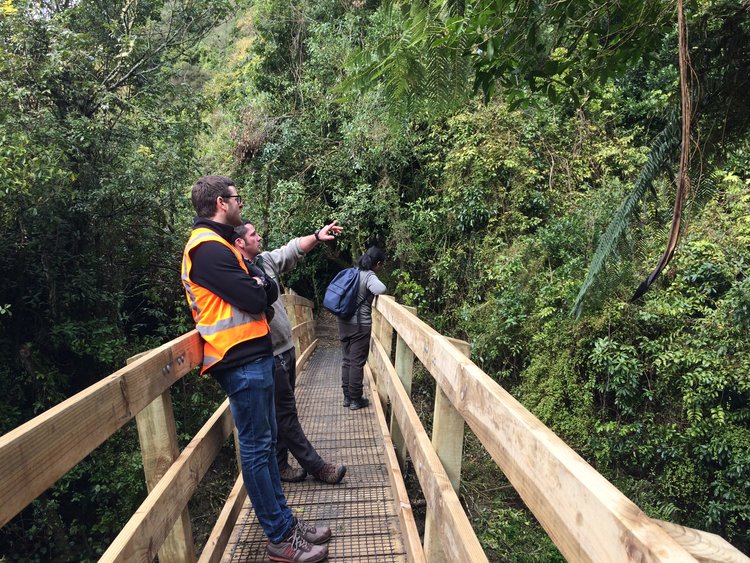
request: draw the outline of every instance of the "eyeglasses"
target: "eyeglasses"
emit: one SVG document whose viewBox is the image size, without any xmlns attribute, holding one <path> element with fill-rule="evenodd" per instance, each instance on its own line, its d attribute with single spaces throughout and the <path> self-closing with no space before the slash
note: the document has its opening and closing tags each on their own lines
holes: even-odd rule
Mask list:
<svg viewBox="0 0 750 563">
<path fill-rule="evenodd" d="M 236 198 L 237 200 L 238 205 L 241 204 L 242 204 L 242 199 L 241 195 L 223 195 L 222 197 L 225 199 L 232 198 Z"/>
</svg>

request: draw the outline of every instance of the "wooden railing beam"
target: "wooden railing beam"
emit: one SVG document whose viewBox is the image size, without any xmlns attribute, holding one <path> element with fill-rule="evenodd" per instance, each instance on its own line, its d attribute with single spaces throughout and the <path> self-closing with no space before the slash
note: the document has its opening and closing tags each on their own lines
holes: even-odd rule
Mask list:
<svg viewBox="0 0 750 563">
<path fill-rule="evenodd" d="M 245 502 L 247 495 L 241 473 L 240 474 L 208 538 L 198 561 L 198 563 L 220 563 L 229 541 L 234 526 Z"/>
<path fill-rule="evenodd" d="M 378 308 L 385 318 L 404 339 L 428 370 L 515 488 L 565 557 L 572 561 L 692 561 L 692 556 L 618 490 L 494 381 L 436 331 L 391 300 L 378 300 Z"/>
<path fill-rule="evenodd" d="M 0 437 L 0 527 L 4 526 L 8 521 L 155 399 L 202 361 L 202 348 L 197 331 L 192 331 L 156 349 L 6 434 Z"/>
</svg>

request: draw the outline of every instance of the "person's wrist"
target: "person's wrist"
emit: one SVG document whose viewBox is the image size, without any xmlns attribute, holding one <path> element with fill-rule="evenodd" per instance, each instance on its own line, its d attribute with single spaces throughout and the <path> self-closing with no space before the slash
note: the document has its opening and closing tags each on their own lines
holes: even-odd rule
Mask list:
<svg viewBox="0 0 750 563">
<path fill-rule="evenodd" d="M 321 229 L 316 229 L 314 232 L 314 236 L 316 240 L 316 241 L 320 242 L 321 240 L 319 236 Z"/>
</svg>

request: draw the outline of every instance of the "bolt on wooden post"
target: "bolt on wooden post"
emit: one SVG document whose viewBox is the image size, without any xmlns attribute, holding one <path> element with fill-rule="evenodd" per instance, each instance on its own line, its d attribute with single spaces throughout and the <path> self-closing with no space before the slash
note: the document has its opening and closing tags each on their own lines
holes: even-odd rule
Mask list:
<svg viewBox="0 0 750 563">
<path fill-rule="evenodd" d="M 170 390 L 169 389 L 135 415 L 148 493 L 157 484 L 180 454 Z M 186 507 L 158 551 L 160 562 L 169 563 L 196 562 L 194 546 L 192 528 L 189 512 Z M 147 351 L 129 358 L 125 364 L 130 364 L 149 352 Z"/>
</svg>

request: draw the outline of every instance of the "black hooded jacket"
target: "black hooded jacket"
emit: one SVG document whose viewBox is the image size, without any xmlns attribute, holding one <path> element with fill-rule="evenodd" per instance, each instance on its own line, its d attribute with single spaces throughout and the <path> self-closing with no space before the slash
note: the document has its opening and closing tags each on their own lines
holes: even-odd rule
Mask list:
<svg viewBox="0 0 750 563">
<path fill-rule="evenodd" d="M 278 297 L 278 289 L 275 283 L 269 283 L 264 273 L 253 265 L 249 276 L 239 265 L 237 259 L 231 251 L 217 242 L 208 241 L 196 247 L 191 253 L 192 265 L 190 277 L 197 284 L 205 288 L 234 306 L 253 314 L 264 312 Z M 211 368 L 211 374 L 242 365 L 264 357 L 273 355 L 272 341 L 270 332 L 264 336 L 240 343 L 229 349 L 223 359 Z M 198 217 L 195 221 L 194 229 L 207 227 L 232 244 L 233 226 Z M 258 284 L 254 277 L 264 280 L 264 284 Z"/>
</svg>

